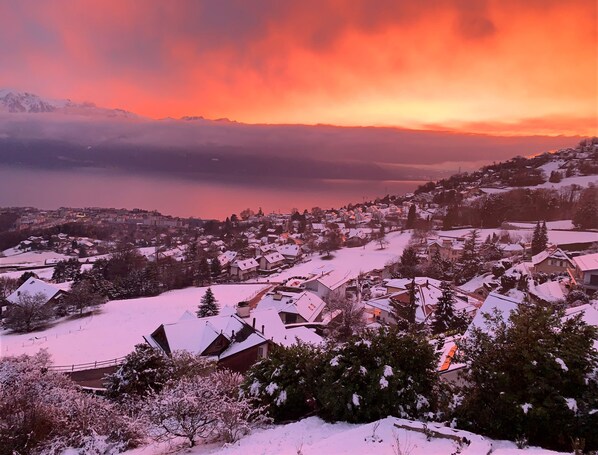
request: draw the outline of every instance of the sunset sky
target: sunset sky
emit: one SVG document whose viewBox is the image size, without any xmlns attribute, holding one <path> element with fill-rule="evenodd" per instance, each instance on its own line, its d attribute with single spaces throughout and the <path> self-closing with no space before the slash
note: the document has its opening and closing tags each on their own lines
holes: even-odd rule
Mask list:
<svg viewBox="0 0 598 455">
<path fill-rule="evenodd" d="M 228 118 L 247 123 L 288 123 L 352 125 L 383 125 L 502 134 L 592 135 L 598 131 L 597 8 L 596 0 L 503 0 L 499 1 L 385 0 L 141 1 L 72 1 L 0 0 L 0 87 L 29 91 L 46 97 L 93 101 L 98 105 L 121 108 L 154 118 L 200 115 L 209 118 Z"/>
</svg>

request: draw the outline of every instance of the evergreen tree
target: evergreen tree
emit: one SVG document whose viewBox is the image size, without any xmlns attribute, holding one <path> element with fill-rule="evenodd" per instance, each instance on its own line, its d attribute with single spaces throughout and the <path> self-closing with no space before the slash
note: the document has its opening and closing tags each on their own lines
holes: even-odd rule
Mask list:
<svg viewBox="0 0 598 455">
<path fill-rule="evenodd" d="M 532 246 L 531 244 L 532 251 L 532 255 L 538 254 L 546 249 L 548 241 L 548 235 L 547 231 L 546 222 L 544 221 L 541 223 L 538 221 L 534 230 L 532 240 Z"/>
<path fill-rule="evenodd" d="M 211 277 L 214 279 L 218 278 L 221 274 L 222 272 L 222 268 L 220 262 L 217 258 L 213 258 L 210 265 L 211 273 Z"/>
<path fill-rule="evenodd" d="M 473 229 L 470 234 L 469 238 L 465 241 L 461 257 L 458 264 L 459 265 L 458 276 L 459 281 L 463 282 L 467 281 L 476 276 L 480 269 L 481 261 L 477 247 L 478 231 Z"/>
<path fill-rule="evenodd" d="M 451 285 L 447 282 L 443 281 L 440 286 L 442 294 L 438 300 L 436 309 L 433 317 L 432 328 L 434 333 L 444 333 L 452 327 L 455 317 L 455 297 Z"/>
<path fill-rule="evenodd" d="M 208 288 L 205 293 L 201 300 L 201 302 L 196 313 L 198 318 L 208 317 L 215 316 L 219 314 L 219 307 L 216 300 L 211 288 Z"/>
<path fill-rule="evenodd" d="M 598 187 L 594 186 L 590 186 L 583 191 L 579 200 L 577 209 L 573 216 L 573 224 L 580 229 L 591 229 L 598 228 Z"/>
<path fill-rule="evenodd" d="M 406 227 L 407 229 L 411 229 L 414 227 L 417 216 L 416 212 L 416 208 L 415 204 L 411 204 L 410 208 L 409 209 L 407 218 L 406 223 Z"/>
<path fill-rule="evenodd" d="M 598 450 L 598 412 L 598 353 L 594 347 L 598 337 L 597 329 L 586 324 L 580 316 L 564 318 L 564 310 L 542 305 L 522 304 L 514 311 L 506 323 L 499 315 L 489 316 L 486 327 L 475 328 L 467 338 L 460 341 L 459 361 L 465 363 L 462 380 L 461 402 L 457 410 L 457 423 L 463 428 L 498 439 L 523 439 L 534 445 L 557 450 L 570 450 L 571 441 L 576 438 L 585 439 L 585 451 Z"/>
<path fill-rule="evenodd" d="M 408 286 L 408 300 L 407 304 L 390 298 L 390 304 L 392 308 L 391 316 L 395 319 L 397 327 L 406 330 L 412 328 L 416 322 L 416 312 L 419 299 L 418 294 L 418 287 L 413 278 L 411 283 Z"/>
<path fill-rule="evenodd" d="M 199 262 L 197 275 L 201 286 L 211 282 L 211 270 L 207 259 L 204 255 Z"/>
<path fill-rule="evenodd" d="M 418 271 L 419 260 L 416 249 L 408 245 L 403 252 L 400 259 L 399 268 L 399 272 L 402 277 L 408 278 L 412 278 L 416 276 Z"/>
</svg>

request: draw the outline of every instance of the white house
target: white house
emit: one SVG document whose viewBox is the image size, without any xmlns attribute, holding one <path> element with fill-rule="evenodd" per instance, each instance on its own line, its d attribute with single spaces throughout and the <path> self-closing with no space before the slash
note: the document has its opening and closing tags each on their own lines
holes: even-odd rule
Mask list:
<svg viewBox="0 0 598 455">
<path fill-rule="evenodd" d="M 242 281 L 252 277 L 255 277 L 257 274 L 259 266 L 258 262 L 253 258 L 248 259 L 238 259 L 231 263 L 230 272 L 231 277 L 237 278 L 238 280 Z"/>
<path fill-rule="evenodd" d="M 575 257 L 574 256 L 573 261 L 575 265 L 575 274 L 578 284 L 589 290 L 594 291 L 598 290 L 598 253 L 584 255 Z"/>
<path fill-rule="evenodd" d="M 268 272 L 273 271 L 279 268 L 285 264 L 285 258 L 279 252 L 275 251 L 276 252 L 269 253 L 264 255 L 259 258 L 259 267 L 261 271 L 266 271 Z"/>
</svg>

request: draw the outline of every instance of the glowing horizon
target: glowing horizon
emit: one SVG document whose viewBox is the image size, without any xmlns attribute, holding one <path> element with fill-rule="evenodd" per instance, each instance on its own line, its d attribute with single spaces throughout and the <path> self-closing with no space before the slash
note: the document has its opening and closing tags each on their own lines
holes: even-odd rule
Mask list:
<svg viewBox="0 0 598 455">
<path fill-rule="evenodd" d="M 12 87 L 49 97 L 91 101 L 101 106 L 125 109 L 150 118 L 197 116 L 214 119 L 225 118 L 245 123 L 370 126 L 449 130 L 496 135 L 594 135 L 598 130 L 597 7 L 595 1 L 530 1 L 523 5 L 515 1 L 471 1 L 377 2 L 328 0 L 309 2 L 135 2 L 131 1 L 35 2 L 0 1 L 0 49 L 4 57 L 0 87 Z"/>
</svg>

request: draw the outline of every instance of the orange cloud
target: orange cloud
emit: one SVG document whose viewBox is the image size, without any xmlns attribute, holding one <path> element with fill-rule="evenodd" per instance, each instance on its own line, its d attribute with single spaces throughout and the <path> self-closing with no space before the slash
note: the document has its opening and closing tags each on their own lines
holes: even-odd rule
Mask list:
<svg viewBox="0 0 598 455">
<path fill-rule="evenodd" d="M 44 95 L 92 100 L 98 104 L 124 108 L 152 117 L 199 115 L 257 123 L 329 123 L 343 125 L 385 125 L 420 127 L 431 124 L 469 131 L 498 134 L 597 134 L 598 89 L 596 4 L 593 0 L 516 2 L 512 1 L 351 1 L 329 0 L 293 2 L 267 1 L 138 2 L 121 0 L 80 2 L 19 2 L 4 4 L 0 17 L 0 52 L 4 56 L 0 84 L 34 91 Z"/>
</svg>

